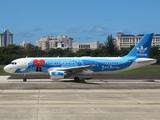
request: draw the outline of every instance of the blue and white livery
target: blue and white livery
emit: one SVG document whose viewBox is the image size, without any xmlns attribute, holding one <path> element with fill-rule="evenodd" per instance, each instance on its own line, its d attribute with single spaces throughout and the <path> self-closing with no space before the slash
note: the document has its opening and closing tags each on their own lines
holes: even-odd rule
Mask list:
<svg viewBox="0 0 160 120">
<path fill-rule="evenodd" d="M 27 80 L 27 75 L 32 74 L 40 74 L 44 73 L 45 74 L 49 74 L 52 80 L 57 79 L 62 79 L 68 77 L 74 77 L 75 82 L 80 80 L 78 76 L 80 74 L 91 74 L 97 72 L 104 72 L 109 73 L 113 72 L 129 70 L 137 68 L 156 63 L 156 59 L 148 58 L 150 50 L 150 48 L 153 36 L 153 32 L 145 35 L 135 47 L 131 50 L 129 54 L 123 57 L 53 57 L 45 58 L 47 57 L 37 58 L 23 58 L 17 59 L 12 61 L 11 64 L 5 66 L 4 69 L 6 72 L 16 74 L 23 74 L 24 76 L 23 82 Z"/>
</svg>

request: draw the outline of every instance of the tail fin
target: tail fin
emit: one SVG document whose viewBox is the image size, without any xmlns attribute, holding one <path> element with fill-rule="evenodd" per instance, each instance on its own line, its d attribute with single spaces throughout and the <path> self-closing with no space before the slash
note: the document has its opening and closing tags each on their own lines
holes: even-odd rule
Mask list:
<svg viewBox="0 0 160 120">
<path fill-rule="evenodd" d="M 133 57 L 134 56 L 140 58 L 148 58 L 149 54 L 152 41 L 153 35 L 153 33 L 147 33 L 149 34 L 145 34 L 143 38 L 138 42 L 140 43 L 136 43 L 138 44 L 130 51 L 128 55 L 126 55 L 127 57 L 132 56 Z"/>
</svg>

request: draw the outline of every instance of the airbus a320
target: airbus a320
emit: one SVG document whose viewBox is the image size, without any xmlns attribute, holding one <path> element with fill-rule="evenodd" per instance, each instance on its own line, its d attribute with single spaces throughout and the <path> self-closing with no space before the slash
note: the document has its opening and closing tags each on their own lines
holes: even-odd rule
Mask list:
<svg viewBox="0 0 160 120">
<path fill-rule="evenodd" d="M 80 81 L 79 75 L 82 74 L 93 74 L 98 72 L 98 73 L 102 72 L 109 73 L 129 70 L 142 67 L 148 65 L 156 63 L 156 59 L 150 58 L 148 58 L 152 41 L 153 35 L 153 33 L 149 33 L 144 35 L 144 36 L 139 42 L 126 56 L 120 57 L 33 57 L 21 58 L 14 60 L 9 64 L 4 67 L 4 71 L 8 72 L 8 73 L 24 75 L 23 80 L 25 83 L 27 80 L 27 76 L 31 74 L 48 74 L 50 75 L 50 79 L 55 80 L 61 79 L 69 77 L 73 77 L 76 82 Z"/>
</svg>

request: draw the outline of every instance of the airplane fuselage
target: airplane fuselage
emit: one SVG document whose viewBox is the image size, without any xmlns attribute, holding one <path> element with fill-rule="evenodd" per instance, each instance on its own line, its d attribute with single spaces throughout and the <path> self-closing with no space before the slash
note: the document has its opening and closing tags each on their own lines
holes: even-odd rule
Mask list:
<svg viewBox="0 0 160 120">
<path fill-rule="evenodd" d="M 22 58 L 12 61 L 12 63 L 3 68 L 8 70 L 8 72 L 16 74 L 30 74 L 32 73 L 37 74 L 35 73 L 39 74 L 39 72 L 44 73 L 48 73 L 48 71 L 51 67 L 53 70 L 57 68 L 64 68 L 64 69 L 77 67 L 84 66 L 90 66 L 90 67 L 82 72 L 79 73 L 84 74 L 98 72 L 114 72 L 127 70 L 141 67 L 147 65 L 155 63 L 156 61 L 155 59 L 147 58 L 138 58 L 138 59 L 134 57 L 65 57 L 67 58 L 63 57 L 59 58 L 60 57 L 50 58 L 45 58 L 41 57 L 43 58 Z M 145 62 L 136 62 L 141 59 L 145 60 L 143 61 Z"/>
</svg>

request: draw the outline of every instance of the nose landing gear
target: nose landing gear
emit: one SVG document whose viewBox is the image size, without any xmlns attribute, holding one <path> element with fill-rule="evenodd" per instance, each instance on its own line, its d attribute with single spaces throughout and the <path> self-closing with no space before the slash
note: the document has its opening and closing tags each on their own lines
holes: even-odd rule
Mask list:
<svg viewBox="0 0 160 120">
<path fill-rule="evenodd" d="M 27 75 L 24 75 L 23 82 L 26 82 L 27 80 Z"/>
</svg>

